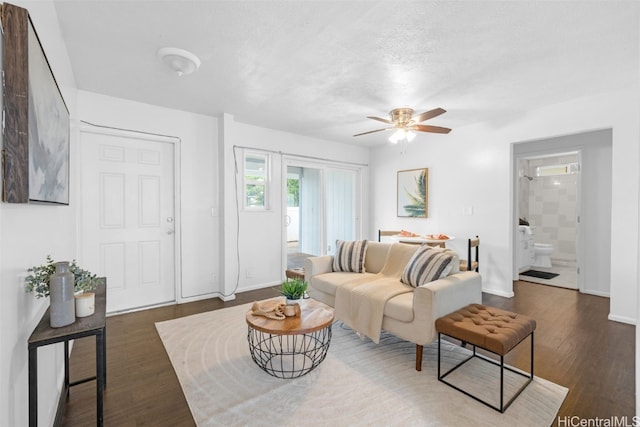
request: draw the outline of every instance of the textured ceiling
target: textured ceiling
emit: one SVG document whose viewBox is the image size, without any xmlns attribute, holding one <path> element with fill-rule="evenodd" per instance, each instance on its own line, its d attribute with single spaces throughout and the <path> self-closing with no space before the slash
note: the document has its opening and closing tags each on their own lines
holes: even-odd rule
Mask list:
<svg viewBox="0 0 640 427">
<path fill-rule="evenodd" d="M 390 109 L 407 105 L 421 112 L 440 106 L 449 112 L 426 123 L 455 128 L 486 120 L 498 125 L 525 111 L 593 93 L 623 88 L 638 82 L 640 2 L 632 1 L 381 1 L 117 1 L 55 0 L 56 9 L 79 88 L 112 96 L 214 116 L 227 112 L 242 122 L 325 139 L 371 146 L 384 142 L 389 134 L 381 133 L 354 138 L 350 135 L 382 127 L 365 116 L 385 116 Z M 203 60 L 200 69 L 190 76 L 177 77 L 155 57 L 158 47 L 179 47 L 193 52 Z M 443 135 L 422 134 L 419 138 L 447 138 Z"/>
</svg>

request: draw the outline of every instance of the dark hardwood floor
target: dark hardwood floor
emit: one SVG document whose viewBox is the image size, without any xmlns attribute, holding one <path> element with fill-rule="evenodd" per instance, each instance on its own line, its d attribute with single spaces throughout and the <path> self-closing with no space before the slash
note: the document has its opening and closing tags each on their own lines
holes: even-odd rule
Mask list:
<svg viewBox="0 0 640 427">
<path fill-rule="evenodd" d="M 635 326 L 607 320 L 609 312 L 609 299 L 585 294 L 572 290 L 520 281 L 514 284 L 515 298 L 510 299 L 484 294 L 482 299 L 485 304 L 529 315 L 538 321 L 535 336 L 535 374 L 539 376 L 569 388 L 569 393 L 559 412 L 558 417 L 578 416 L 583 419 L 618 417 L 626 416 L 630 424 L 635 413 Z M 516 357 L 524 362 L 516 364 L 525 369 L 528 358 L 528 351 L 525 344 Z"/>
<path fill-rule="evenodd" d="M 581 294 L 576 291 L 519 281 L 514 284 L 515 297 L 510 299 L 486 294 L 482 298 L 485 304 L 529 315 L 538 321 L 535 336 L 535 374 L 569 388 L 569 393 L 559 412 L 559 417 L 604 418 L 627 416 L 630 423 L 635 412 L 635 330 L 634 326 L 608 321 L 609 299 Z M 238 294 L 236 300 L 229 302 L 213 299 L 109 317 L 107 323 L 108 375 L 104 403 L 105 426 L 193 426 L 194 422 L 176 376 L 155 328 L 156 322 L 255 301 L 277 295 L 276 289 L 265 289 Z M 89 382 L 72 388 L 63 419 L 63 426 L 82 426 L 95 425 L 95 382 Z M 72 380 L 93 375 L 95 371 L 94 338 L 76 340 L 71 359 Z M 528 341 L 510 353 L 508 363 L 528 369 Z"/>
</svg>

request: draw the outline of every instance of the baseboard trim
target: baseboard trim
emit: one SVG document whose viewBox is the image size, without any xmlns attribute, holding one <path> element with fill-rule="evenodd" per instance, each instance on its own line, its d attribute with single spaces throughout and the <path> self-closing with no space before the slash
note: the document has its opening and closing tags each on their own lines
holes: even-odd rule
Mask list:
<svg viewBox="0 0 640 427">
<path fill-rule="evenodd" d="M 515 294 L 514 293 L 513 291 L 509 292 L 504 292 L 504 291 L 487 288 L 483 287 L 482 292 L 498 296 L 509 298 L 513 298 Z"/>
<path fill-rule="evenodd" d="M 236 297 L 235 293 L 229 295 L 225 295 L 218 293 L 217 294 L 213 294 L 213 297 L 216 297 L 225 302 L 231 301 L 236 299 Z"/>
<path fill-rule="evenodd" d="M 283 282 L 279 281 L 270 282 L 254 285 L 249 287 L 237 288 L 234 290 L 233 294 L 229 295 L 224 295 L 220 293 L 214 293 L 211 297 L 216 297 L 224 301 L 230 301 L 236 299 L 236 294 L 255 290 L 262 289 L 270 287 L 278 286 Z"/>
<path fill-rule="evenodd" d="M 583 292 L 581 293 L 592 295 L 601 297 L 610 298 L 610 294 L 609 293 L 600 291 L 585 290 L 580 292 Z"/>
<path fill-rule="evenodd" d="M 636 326 L 636 319 L 627 317 L 625 316 L 619 316 L 611 314 L 608 315 L 608 320 L 614 321 L 616 322 L 628 324 Z"/>
<path fill-rule="evenodd" d="M 168 306 L 175 305 L 179 303 L 174 300 L 173 301 L 169 301 L 161 303 L 137 307 L 109 312 L 106 313 L 106 317 L 109 317 L 124 314 L 147 310 L 150 309 Z"/>
<path fill-rule="evenodd" d="M 208 293 L 200 294 L 187 297 L 181 297 L 178 302 L 178 304 L 181 304 L 193 302 L 219 297 L 220 293 L 216 292 L 210 292 Z"/>
</svg>

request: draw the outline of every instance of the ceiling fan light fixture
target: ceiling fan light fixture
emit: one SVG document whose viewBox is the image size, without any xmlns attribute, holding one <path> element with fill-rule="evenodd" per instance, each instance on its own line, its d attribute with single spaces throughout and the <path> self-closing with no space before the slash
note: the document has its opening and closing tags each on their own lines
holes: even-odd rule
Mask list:
<svg viewBox="0 0 640 427">
<path fill-rule="evenodd" d="M 196 55 L 188 51 L 182 49 L 170 47 L 166 47 L 158 50 L 157 53 L 157 57 L 170 67 L 178 76 L 187 75 L 192 73 L 199 68 L 201 61 Z"/>
<path fill-rule="evenodd" d="M 399 128 L 389 137 L 389 141 L 394 144 L 396 144 L 403 140 L 407 142 L 411 142 L 416 137 L 416 133 L 413 132 L 409 130 L 403 128 Z"/>
<path fill-rule="evenodd" d="M 402 132 L 400 129 L 398 129 L 388 138 L 389 142 L 390 142 L 393 144 L 397 144 L 402 137 L 403 137 Z"/>
<path fill-rule="evenodd" d="M 404 153 L 408 144 L 416 138 L 416 132 L 426 132 L 444 134 L 450 133 L 451 129 L 438 126 L 424 125 L 420 122 L 442 115 L 447 111 L 441 108 L 436 108 L 417 115 L 413 116 L 414 110 L 407 107 L 393 109 L 389 113 L 390 119 L 372 116 L 366 117 L 392 126 L 379 129 L 363 132 L 353 135 L 355 137 L 385 131 L 394 131 L 388 139 L 391 143 L 400 145 L 401 153 Z"/>
</svg>

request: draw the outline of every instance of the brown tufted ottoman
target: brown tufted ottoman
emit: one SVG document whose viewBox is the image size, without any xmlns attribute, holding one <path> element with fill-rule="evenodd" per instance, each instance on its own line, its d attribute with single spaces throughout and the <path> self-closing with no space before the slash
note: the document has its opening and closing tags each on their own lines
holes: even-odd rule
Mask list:
<svg viewBox="0 0 640 427">
<path fill-rule="evenodd" d="M 478 304 L 472 304 L 436 320 L 435 326 L 438 333 L 438 379 L 448 385 L 458 390 L 496 410 L 504 412 L 515 399 L 533 379 L 534 353 L 534 331 L 536 327 L 535 320 L 526 316 Z M 495 406 L 444 380 L 449 374 L 474 358 L 478 358 L 500 366 L 500 406 Z M 460 340 L 463 344 L 468 343 L 473 345 L 473 354 L 468 358 L 441 375 L 441 355 L 440 342 L 441 334 Z M 531 335 L 530 375 L 504 365 L 504 357 L 512 349 L 527 338 Z M 506 369 L 528 379 L 505 405 L 504 400 L 504 369 Z M 499 363 L 494 360 L 476 353 L 476 346 L 501 357 Z"/>
</svg>

